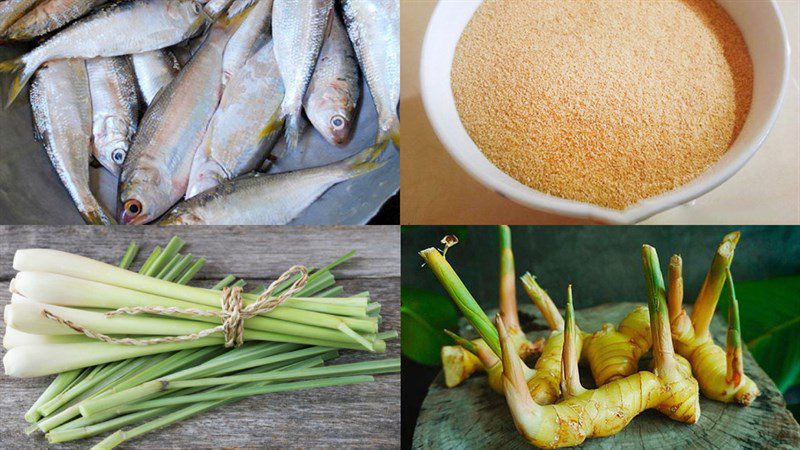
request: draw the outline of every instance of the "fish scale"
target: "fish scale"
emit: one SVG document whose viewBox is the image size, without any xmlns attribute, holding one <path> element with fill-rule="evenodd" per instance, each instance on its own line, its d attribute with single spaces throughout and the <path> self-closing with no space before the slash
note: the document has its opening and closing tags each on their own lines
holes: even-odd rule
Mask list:
<svg viewBox="0 0 800 450">
<path fill-rule="evenodd" d="M 7 31 L 8 37 L 13 40 L 30 40 L 56 30 L 81 17 L 94 8 L 105 3 L 108 0 L 44 0 L 15 22 Z"/>
<path fill-rule="evenodd" d="M 150 105 L 157 93 L 169 84 L 174 78 L 180 70 L 180 66 L 175 56 L 168 49 L 162 49 L 141 53 L 131 55 L 131 60 L 140 94 L 145 105 Z"/>
</svg>

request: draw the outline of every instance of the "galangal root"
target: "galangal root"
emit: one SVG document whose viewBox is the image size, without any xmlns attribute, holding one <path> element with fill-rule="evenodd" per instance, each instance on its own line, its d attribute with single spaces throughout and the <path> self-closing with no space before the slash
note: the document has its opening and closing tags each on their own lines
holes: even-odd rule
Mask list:
<svg viewBox="0 0 800 450">
<path fill-rule="evenodd" d="M 575 321 L 570 290 L 568 296 L 562 363 L 561 380 L 563 401 L 552 405 L 541 405 L 533 399 L 526 383 L 524 365 L 515 352 L 502 318 L 498 318 L 497 322 L 502 351 L 504 393 L 517 429 L 530 443 L 542 448 L 556 448 L 578 445 L 588 438 L 607 436 L 617 433 L 642 411 L 654 408 L 676 421 L 695 424 L 700 414 L 698 385 L 692 376 L 687 364 L 674 354 L 666 304 L 664 284 L 655 249 L 645 245 L 642 250 L 649 296 L 648 301 L 653 347 L 654 370 L 640 372 L 614 380 L 596 389 L 586 390 L 581 386 L 578 376 L 578 364 L 581 340 Z"/>
<path fill-rule="evenodd" d="M 716 401 L 749 405 L 761 393 L 755 383 L 743 372 L 742 347 L 738 309 L 738 305 L 729 268 L 740 236 L 740 232 L 733 232 L 724 237 L 718 248 L 692 310 L 691 319 L 682 307 L 683 294 L 682 259 L 678 254 L 671 257 L 669 269 L 669 314 L 674 343 L 677 352 L 691 363 L 692 370 L 699 383 L 701 394 Z M 726 350 L 715 344 L 708 329 L 726 278 L 729 286 L 730 300 L 728 307 L 728 326 Z"/>
</svg>

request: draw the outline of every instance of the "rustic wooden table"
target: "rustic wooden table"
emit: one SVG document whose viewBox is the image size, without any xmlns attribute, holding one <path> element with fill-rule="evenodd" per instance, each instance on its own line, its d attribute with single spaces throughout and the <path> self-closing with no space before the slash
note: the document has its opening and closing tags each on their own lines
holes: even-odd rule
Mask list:
<svg viewBox="0 0 800 450">
<path fill-rule="evenodd" d="M 117 262 L 131 241 L 136 241 L 146 253 L 157 245 L 163 246 L 175 233 L 187 242 L 186 251 L 209 260 L 193 284 L 208 284 L 231 273 L 256 285 L 271 281 L 292 265 L 299 263 L 319 267 L 351 250 L 356 250 L 356 256 L 332 272 L 348 294 L 368 290 L 374 299 L 382 303 L 382 330 L 400 330 L 400 227 L 193 227 L 179 228 L 62 226 L 58 227 L 34 227 L 0 226 L 0 304 L 9 302 L 8 283 L 13 276 L 12 259 L 16 249 L 36 247 L 69 251 L 109 262 Z M 397 448 L 400 444 L 400 375 L 378 375 L 375 382 L 356 385 L 274 394 L 251 398 L 205 413 L 131 441 L 128 448 L 183 448 L 346 447 Z M 87 448 L 101 438 L 49 446 L 41 434 L 25 435 L 23 413 L 50 382 L 51 377 L 20 379 L 0 375 L 0 449 L 42 448 Z M 400 352 L 399 338 L 388 342 L 385 357 L 398 357 Z M 363 360 L 366 354 L 343 350 L 342 362 Z M 134 267 L 138 267 L 145 257 L 141 254 Z"/>
<path fill-rule="evenodd" d="M 758 385 L 762 393 L 748 408 L 714 401 L 701 397 L 701 417 L 695 425 L 689 425 L 672 421 L 654 411 L 646 411 L 638 416 L 618 434 L 604 438 L 589 439 L 580 447 L 595 449 L 726 449 L 778 448 L 793 449 L 800 448 L 800 427 L 786 407 L 785 401 L 775 385 L 745 348 L 744 355 L 744 370 Z M 432 384 L 422 406 L 413 438 L 413 448 L 457 449 L 468 448 L 531 448 L 516 430 L 504 398 L 491 391 L 486 384 L 485 375 L 474 376 L 458 387 L 451 389 L 446 388 L 441 373 Z M 583 330 L 598 330 L 605 322 L 616 324 L 637 305 L 633 303 L 613 303 L 576 311 L 576 320 Z M 726 328 L 720 317 L 715 317 L 710 329 L 718 342 L 724 342 Z M 538 316 L 531 305 L 520 305 L 520 311 L 530 316 Z M 527 332 L 533 338 L 547 336 L 548 331 Z"/>
</svg>

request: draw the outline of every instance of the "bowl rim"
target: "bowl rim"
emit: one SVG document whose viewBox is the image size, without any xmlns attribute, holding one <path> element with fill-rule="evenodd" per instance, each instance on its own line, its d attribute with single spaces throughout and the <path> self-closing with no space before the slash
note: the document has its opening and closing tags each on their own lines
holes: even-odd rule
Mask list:
<svg viewBox="0 0 800 450">
<path fill-rule="evenodd" d="M 713 175 L 702 183 L 688 183 L 676 189 L 640 201 L 622 210 L 613 209 L 590 203 L 553 196 L 525 185 L 500 170 L 483 155 L 484 160 L 498 173 L 499 177 L 486 177 L 476 162 L 455 149 L 456 144 L 450 134 L 456 132 L 436 113 L 439 97 L 436 92 L 434 75 L 429 65 L 435 58 L 434 27 L 445 18 L 447 2 L 439 0 L 428 21 L 420 55 L 420 87 L 423 106 L 427 116 L 441 144 L 462 169 L 486 188 L 525 207 L 569 217 L 588 219 L 613 224 L 633 224 L 659 213 L 687 203 L 713 190 L 736 174 L 760 149 L 773 127 L 782 108 L 790 76 L 790 57 L 791 51 L 785 21 L 776 0 L 769 0 L 769 9 L 778 23 L 783 48 L 781 82 L 779 93 L 768 115 L 759 128 L 746 151 L 717 170 Z M 451 84 L 449 80 L 447 84 L 452 96 Z"/>
</svg>

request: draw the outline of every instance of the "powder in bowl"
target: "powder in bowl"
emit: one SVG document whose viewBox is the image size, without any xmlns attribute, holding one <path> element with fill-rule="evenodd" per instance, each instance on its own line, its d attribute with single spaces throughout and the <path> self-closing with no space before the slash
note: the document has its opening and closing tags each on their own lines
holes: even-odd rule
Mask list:
<svg viewBox="0 0 800 450">
<path fill-rule="evenodd" d="M 452 87 L 459 116 L 471 138 L 493 164 L 528 187 L 560 197 L 622 210 L 640 200 L 674 189 L 699 176 L 728 150 L 744 124 L 752 100 L 753 66 L 742 34 L 727 13 L 712 0 L 524 0 L 485 0 L 470 20 L 457 45 L 451 73 Z"/>
</svg>

